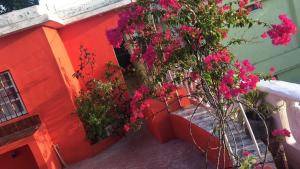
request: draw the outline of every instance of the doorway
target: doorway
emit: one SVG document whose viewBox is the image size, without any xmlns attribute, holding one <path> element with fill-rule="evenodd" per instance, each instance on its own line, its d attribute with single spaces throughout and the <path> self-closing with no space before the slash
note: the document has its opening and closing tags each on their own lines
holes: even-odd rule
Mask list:
<svg viewBox="0 0 300 169">
<path fill-rule="evenodd" d="M 0 155 L 0 160 L 1 168 L 6 169 L 38 169 L 38 166 L 30 149 L 28 145 L 21 147 L 11 151 L 5 153 Z"/>
</svg>

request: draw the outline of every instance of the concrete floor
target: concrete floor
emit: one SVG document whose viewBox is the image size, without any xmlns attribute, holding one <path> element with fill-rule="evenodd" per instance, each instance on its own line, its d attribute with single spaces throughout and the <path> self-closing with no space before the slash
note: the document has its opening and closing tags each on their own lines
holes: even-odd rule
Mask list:
<svg viewBox="0 0 300 169">
<path fill-rule="evenodd" d="M 161 144 L 152 137 L 148 131 L 144 129 L 136 133 L 133 133 L 128 136 L 124 138 L 119 142 L 104 152 L 92 158 L 85 160 L 73 165 L 68 167 L 67 169 L 205 169 L 205 160 L 199 152 L 194 146 L 184 142 L 180 140 L 173 140 L 165 144 Z M 209 162 L 208 169 L 212 169 L 214 168 Z"/>
</svg>

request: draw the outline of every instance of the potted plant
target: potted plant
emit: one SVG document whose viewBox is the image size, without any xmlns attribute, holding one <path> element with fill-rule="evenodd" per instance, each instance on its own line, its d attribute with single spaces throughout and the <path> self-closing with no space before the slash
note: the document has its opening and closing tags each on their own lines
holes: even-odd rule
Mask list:
<svg viewBox="0 0 300 169">
<path fill-rule="evenodd" d="M 254 134 L 256 138 L 260 138 L 261 139 L 266 138 L 267 134 L 266 133 L 266 128 L 264 122 L 266 123 L 267 127 L 269 130 L 268 132 L 270 133 L 270 129 L 272 128 L 272 119 L 271 117 L 273 112 L 278 110 L 278 107 L 276 107 L 266 101 L 266 99 L 267 93 L 263 92 L 260 91 L 256 89 L 243 96 L 243 100 L 244 99 L 247 106 L 246 111 L 246 115 L 251 126 Z M 249 134 L 249 133 L 246 127 L 246 133 Z"/>
<path fill-rule="evenodd" d="M 130 116 L 130 110 L 129 106 L 130 100 L 124 80 L 122 77 L 122 68 L 118 66 L 111 63 L 106 63 L 105 78 L 103 79 L 99 79 L 95 78 L 93 74 L 94 70 L 94 54 L 89 52 L 85 47 L 81 47 L 80 64 L 80 69 L 76 71 L 73 75 L 76 78 L 81 80 L 84 82 L 84 86 L 81 90 L 75 101 L 77 107 L 76 111 L 80 119 L 83 124 L 86 134 L 87 139 L 93 144 L 97 143 L 102 140 L 111 136 L 119 135 L 123 135 L 124 132 L 123 127 L 129 120 Z"/>
</svg>

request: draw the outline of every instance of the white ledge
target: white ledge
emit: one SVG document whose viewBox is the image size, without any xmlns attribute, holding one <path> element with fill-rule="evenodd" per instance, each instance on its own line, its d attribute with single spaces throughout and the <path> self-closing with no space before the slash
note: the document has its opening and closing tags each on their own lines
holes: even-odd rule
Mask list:
<svg viewBox="0 0 300 169">
<path fill-rule="evenodd" d="M 65 25 L 80 21 L 81 20 L 113 10 L 130 4 L 132 0 L 77 0 L 66 0 L 62 1 L 52 0 L 40 0 L 40 4 L 30 7 L 19 10 L 17 10 L 1 15 L 0 16 L 0 37 L 21 30 L 29 28 L 34 26 L 43 24 L 47 22 L 55 22 L 59 25 Z M 69 5 L 65 5 L 68 1 Z M 75 5 L 70 5 L 72 2 Z"/>
<path fill-rule="evenodd" d="M 276 95 L 285 99 L 300 102 L 300 85 L 298 84 L 281 81 L 274 80 L 268 81 L 263 81 L 263 80 L 258 83 L 257 88 L 261 91 Z"/>
</svg>

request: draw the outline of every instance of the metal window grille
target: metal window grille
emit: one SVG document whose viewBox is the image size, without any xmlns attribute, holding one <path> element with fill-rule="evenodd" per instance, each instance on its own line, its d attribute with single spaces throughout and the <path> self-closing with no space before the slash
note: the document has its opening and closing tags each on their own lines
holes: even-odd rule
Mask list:
<svg viewBox="0 0 300 169">
<path fill-rule="evenodd" d="M 0 73 L 0 123 L 16 118 L 23 115 L 27 113 L 24 105 L 18 91 L 14 82 L 11 75 L 8 71 L 7 71 Z"/>
</svg>

